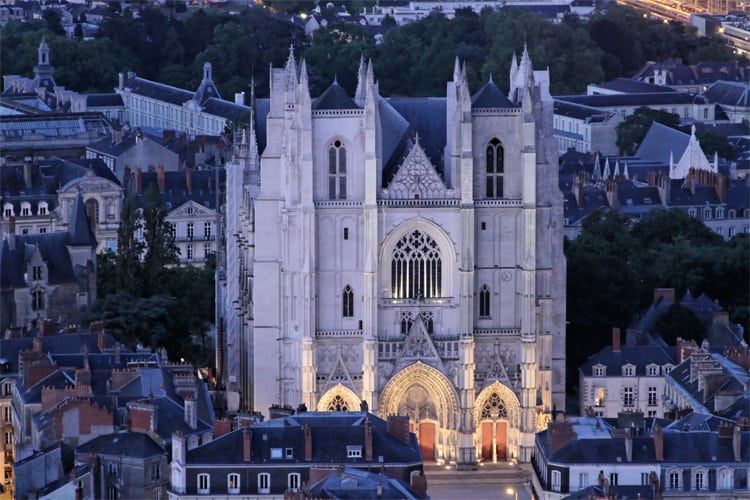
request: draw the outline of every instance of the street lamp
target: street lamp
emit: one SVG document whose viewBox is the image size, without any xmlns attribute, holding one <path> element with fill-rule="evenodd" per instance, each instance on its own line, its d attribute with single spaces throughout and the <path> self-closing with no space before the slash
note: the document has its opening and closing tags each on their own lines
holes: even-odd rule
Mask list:
<svg viewBox="0 0 750 500">
<path fill-rule="evenodd" d="M 515 499 L 516 500 L 518 500 L 518 493 L 517 489 L 510 487 L 508 487 L 505 491 L 506 494 L 509 495 L 513 495 Z"/>
</svg>

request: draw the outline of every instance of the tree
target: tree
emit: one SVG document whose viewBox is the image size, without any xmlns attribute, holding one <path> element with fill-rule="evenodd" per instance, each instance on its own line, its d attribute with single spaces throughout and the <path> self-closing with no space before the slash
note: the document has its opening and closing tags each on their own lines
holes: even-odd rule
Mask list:
<svg viewBox="0 0 750 500">
<path fill-rule="evenodd" d="M 737 154 L 735 150 L 728 141 L 726 136 L 713 133 L 709 131 L 703 131 L 695 133 L 700 143 L 701 148 L 710 159 L 716 152 L 720 158 L 727 160 L 734 160 L 737 158 Z"/>
<path fill-rule="evenodd" d="M 56 35 L 63 36 L 67 35 L 62 25 L 62 21 L 60 13 L 57 9 L 48 8 L 42 11 L 42 18 L 45 22 L 47 26 L 47 29 Z"/>
<path fill-rule="evenodd" d="M 668 345 L 675 345 L 677 338 L 680 337 L 686 340 L 694 340 L 700 343 L 705 337 L 706 327 L 695 314 L 693 311 L 678 304 L 672 304 L 657 320 L 654 326 L 655 330 Z"/>
<path fill-rule="evenodd" d="M 166 219 L 168 213 L 161 200 L 155 183 L 151 183 L 145 193 L 145 201 L 143 209 L 143 229 L 145 252 L 143 259 L 143 288 L 145 296 L 154 295 L 160 293 L 163 282 L 163 277 L 166 267 L 178 263 L 178 250 L 174 242 L 174 237 L 171 224 Z"/>
<path fill-rule="evenodd" d="M 82 41 L 84 37 L 83 27 L 82 29 L 82 23 L 76 23 L 75 25 L 74 32 L 73 36 L 75 40 Z"/>
<path fill-rule="evenodd" d="M 144 250 L 144 243 L 137 238 L 143 228 L 137 201 L 134 197 L 129 196 L 124 199 L 121 214 L 121 219 L 117 234 L 116 272 L 117 289 L 125 293 L 138 297 L 142 291 L 142 280 L 143 274 L 140 260 Z"/>
<path fill-rule="evenodd" d="M 636 109 L 634 113 L 625 118 L 616 128 L 617 137 L 616 144 L 621 154 L 633 156 L 654 121 L 678 130 L 680 121 L 679 115 L 642 106 Z"/>
</svg>

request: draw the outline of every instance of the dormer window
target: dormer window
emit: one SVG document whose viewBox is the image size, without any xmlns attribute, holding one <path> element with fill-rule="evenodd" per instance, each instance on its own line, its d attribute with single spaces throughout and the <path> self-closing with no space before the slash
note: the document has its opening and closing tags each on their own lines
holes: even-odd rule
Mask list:
<svg viewBox="0 0 750 500">
<path fill-rule="evenodd" d="M 347 458 L 361 458 L 362 456 L 362 446 L 351 446 L 351 445 L 346 447 L 347 449 Z"/>
<path fill-rule="evenodd" d="M 623 376 L 625 376 L 630 377 L 635 376 L 635 367 L 632 365 L 627 365 L 623 366 Z"/>
<path fill-rule="evenodd" d="M 724 208 L 722 207 L 717 207 L 716 212 L 716 218 L 721 219 L 725 218 L 724 217 Z"/>
<path fill-rule="evenodd" d="M 711 219 L 711 208 L 707 207 L 706 206 L 703 210 L 703 218 L 707 220 Z"/>
<path fill-rule="evenodd" d="M 657 365 L 649 365 L 647 368 L 647 372 L 649 376 L 658 376 L 659 374 L 659 366 Z"/>
<path fill-rule="evenodd" d="M 3 208 L 3 216 L 6 217 L 10 217 L 14 216 L 14 212 L 13 205 L 9 203 L 6 203 Z"/>
<path fill-rule="evenodd" d="M 30 203 L 26 202 L 23 202 L 21 206 L 21 216 L 30 216 L 31 214 L 31 207 Z"/>
<path fill-rule="evenodd" d="M 47 215 L 48 213 L 48 205 L 46 202 L 42 202 L 39 204 L 38 211 L 38 215 Z"/>
<path fill-rule="evenodd" d="M 691 217 L 696 217 L 697 215 L 697 209 L 695 208 L 690 208 L 688 211 L 688 215 Z"/>
<path fill-rule="evenodd" d="M 593 370 L 594 376 L 598 377 L 602 377 L 606 375 L 606 367 L 602 365 L 596 365 Z"/>
</svg>

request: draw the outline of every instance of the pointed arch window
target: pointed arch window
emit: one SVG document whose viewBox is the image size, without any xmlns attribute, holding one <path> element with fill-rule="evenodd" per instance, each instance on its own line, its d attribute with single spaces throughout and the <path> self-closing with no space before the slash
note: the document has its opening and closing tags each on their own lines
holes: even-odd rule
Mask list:
<svg viewBox="0 0 750 500">
<path fill-rule="evenodd" d="M 497 138 L 493 138 L 488 144 L 486 152 L 486 198 L 503 198 L 504 165 L 504 149 L 501 143 Z"/>
<path fill-rule="evenodd" d="M 488 287 L 485 283 L 480 289 L 479 296 L 479 317 L 490 317 L 490 292 Z"/>
<path fill-rule="evenodd" d="M 392 298 L 434 298 L 441 297 L 442 289 L 442 261 L 439 247 L 436 241 L 427 234 L 419 230 L 414 230 L 403 236 L 396 244 L 392 254 L 391 271 Z"/>
<path fill-rule="evenodd" d="M 342 297 L 343 313 L 343 317 L 354 317 L 353 304 L 353 292 L 352 288 L 347 284 L 343 291 Z"/>
<path fill-rule="evenodd" d="M 346 199 L 346 149 L 340 140 L 336 140 L 329 146 L 328 153 L 328 186 L 330 199 Z"/>
</svg>

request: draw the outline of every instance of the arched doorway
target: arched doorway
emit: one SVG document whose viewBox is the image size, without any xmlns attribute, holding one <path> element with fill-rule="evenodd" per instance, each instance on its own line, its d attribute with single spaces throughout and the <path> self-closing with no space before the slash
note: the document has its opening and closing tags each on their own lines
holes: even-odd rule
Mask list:
<svg viewBox="0 0 750 500">
<path fill-rule="evenodd" d="M 418 360 L 394 375 L 383 390 L 381 395 L 379 409 L 381 417 L 385 418 L 389 415 L 401 415 L 410 417 L 410 427 L 418 436 L 422 452 L 423 460 L 452 460 L 455 456 L 454 443 L 456 443 L 458 406 L 458 400 L 455 390 L 447 378 L 438 370 Z"/>
<path fill-rule="evenodd" d="M 518 457 L 519 433 L 519 417 L 520 405 L 516 396 L 509 388 L 497 381 L 494 382 L 481 391 L 475 402 L 475 421 L 477 432 L 477 455 L 481 460 L 496 462 Z"/>
<path fill-rule="evenodd" d="M 360 398 L 350 389 L 342 384 L 338 384 L 325 392 L 318 402 L 317 407 L 317 411 L 360 411 Z"/>
</svg>

